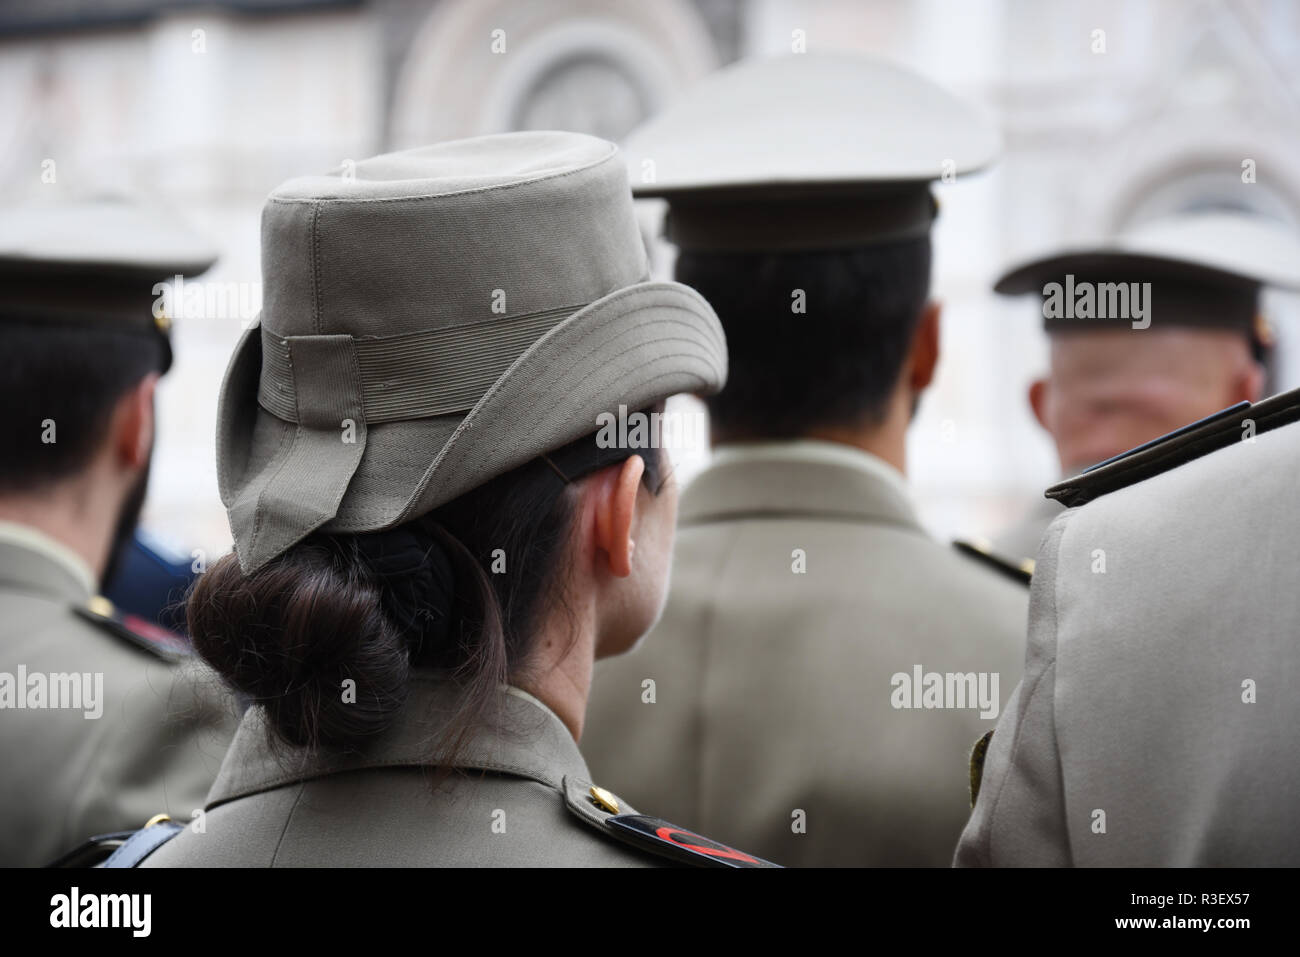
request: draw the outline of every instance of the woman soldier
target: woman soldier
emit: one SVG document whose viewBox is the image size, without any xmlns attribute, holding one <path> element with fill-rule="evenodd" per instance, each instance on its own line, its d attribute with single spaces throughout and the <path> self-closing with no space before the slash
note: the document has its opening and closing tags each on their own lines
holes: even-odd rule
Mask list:
<svg viewBox="0 0 1300 957">
<path fill-rule="evenodd" d="M 539 131 L 458 141 L 365 160 L 343 174 L 293 179 L 271 194 L 263 215 L 264 312 L 238 345 L 223 384 L 218 427 L 219 481 L 236 548 L 203 575 L 189 603 L 190 628 L 197 649 L 251 705 L 209 796 L 202 827 L 186 827 L 147 857 L 147 866 L 442 865 L 629 865 L 677 860 L 760 865 L 749 856 L 637 813 L 592 783 L 578 749 L 594 659 L 626 650 L 654 623 L 665 595 L 677 493 L 659 449 L 602 448 L 595 440 L 599 415 L 619 408 L 654 409 L 673 392 L 713 392 L 725 382 L 725 340 L 712 310 L 698 294 L 676 283 L 650 282 L 623 164 L 611 143 L 574 134 Z M 150 827 L 136 835 L 136 845 L 162 841 Z"/>
</svg>

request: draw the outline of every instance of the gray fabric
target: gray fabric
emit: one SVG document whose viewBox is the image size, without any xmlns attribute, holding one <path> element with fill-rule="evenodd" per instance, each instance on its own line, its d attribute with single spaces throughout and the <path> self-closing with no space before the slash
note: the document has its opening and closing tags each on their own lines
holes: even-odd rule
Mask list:
<svg viewBox="0 0 1300 957">
<path fill-rule="evenodd" d="M 272 461 L 269 478 L 264 484 L 247 487 L 229 508 L 233 535 L 244 544 L 241 559 L 256 567 L 287 548 L 333 516 L 366 447 L 367 430 L 358 365 L 352 338 L 346 335 L 295 337 L 288 340 L 290 376 L 300 413 L 294 437 Z"/>
<path fill-rule="evenodd" d="M 891 676 L 920 664 L 927 671 L 1000 673 L 999 706 L 1016 684 L 1022 659 L 1026 589 L 926 536 L 902 490 L 879 477 L 846 465 L 776 460 L 714 464 L 683 491 L 670 597 L 660 623 L 631 653 L 598 662 L 581 745 L 594 774 L 625 796 L 680 824 L 780 864 L 805 866 L 946 865 L 969 812 L 967 764 L 971 746 L 994 722 L 973 710 L 895 710 L 891 705 Z M 806 552 L 806 574 L 791 573 L 794 548 Z M 655 680 L 655 703 L 643 701 L 645 679 Z M 806 814 L 806 832 L 792 829 L 796 809 Z"/>
<path fill-rule="evenodd" d="M 223 386 L 218 425 L 218 476 L 242 568 L 249 573 L 317 528 L 335 532 L 373 531 L 416 517 L 545 451 L 595 431 L 598 413 L 648 405 L 681 391 L 712 393 L 726 381 L 725 341 L 716 318 L 704 299 L 676 283 L 646 283 L 646 261 L 623 166 L 612 143 L 567 133 L 518 133 L 453 142 L 364 160 L 344 175 L 295 179 L 273 192 L 263 218 L 264 310 L 259 323 L 238 344 Z M 345 395 L 303 395 L 304 365 L 323 357 L 298 350 L 311 338 L 338 335 L 351 340 L 356 372 L 344 373 Z M 339 442 L 340 417 L 347 410 L 359 429 L 355 446 Z M 310 474 L 313 481 L 289 496 L 295 477 Z"/>
<path fill-rule="evenodd" d="M 42 866 L 94 835 L 142 827 L 149 818 L 163 811 L 182 821 L 200 806 L 218 770 L 236 723 L 233 705 L 216 675 L 192 658 L 181 664 L 154 654 L 74 613 L 90 597 L 62 565 L 28 548 L 0 542 L 0 670 L 13 675 L 24 665 L 29 675 L 59 673 L 102 674 L 102 715 L 89 720 L 77 709 L 19 709 L 0 711 L 0 752 L 6 756 L 0 779 L 0 866 Z"/>
<path fill-rule="evenodd" d="M 664 862 L 619 843 L 603 824 L 610 814 L 573 806 L 591 785 L 586 765 L 567 729 L 557 717 L 534 700 L 502 691 L 492 721 L 474 729 L 456 766 L 464 771 L 435 787 L 430 772 L 440 759 L 435 740 L 456 710 L 453 689 L 434 675 L 420 672 L 413 676 L 408 700 L 392 727 L 363 754 L 310 754 L 296 750 L 274 751 L 268 746 L 263 712 L 255 706 L 245 717 L 210 794 L 204 833 L 186 830 L 146 860 L 143 866 L 650 866 Z M 620 801 L 624 813 L 636 810 Z"/>
<path fill-rule="evenodd" d="M 1300 561 L 1300 514 L 1295 507 L 1295 477 L 1300 471 L 1300 422 L 1231 445 L 1065 512 L 1050 527 L 1039 556 L 1031 595 L 1029 648 L 1024 681 L 993 735 L 979 800 L 956 853 L 958 865 L 1224 866 L 1300 864 L 1300 763 L 1295 745 L 1300 700 L 1291 690 L 1300 682 L 1300 605 L 1295 580 Z M 1256 682 L 1257 702 L 1243 701 L 1243 680 Z M 1098 811 L 1105 812 L 1105 832 L 1094 830 Z M 1096 572 L 1099 550 L 1104 553 L 1106 572 Z"/>
</svg>

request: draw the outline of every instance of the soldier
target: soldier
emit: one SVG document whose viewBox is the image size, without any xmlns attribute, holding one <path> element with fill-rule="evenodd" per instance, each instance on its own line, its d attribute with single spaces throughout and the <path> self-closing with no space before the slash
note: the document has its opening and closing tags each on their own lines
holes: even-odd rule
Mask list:
<svg viewBox="0 0 1300 957">
<path fill-rule="evenodd" d="M 651 865 L 673 861 L 754 866 L 766 863 L 642 814 L 592 782 L 578 747 L 593 659 L 630 647 L 657 616 L 666 587 L 677 494 L 657 450 L 597 443 L 599 417 L 620 405 L 650 410 L 675 391 L 718 389 L 726 373 L 725 343 L 717 319 L 701 297 L 680 284 L 645 281 L 646 261 L 622 160 L 613 144 L 578 134 L 539 131 L 462 140 L 364 160 L 346 173 L 293 179 L 272 193 L 263 218 L 265 310 L 237 347 L 222 389 L 217 463 L 237 549 L 200 576 L 188 619 L 196 646 L 252 704 L 210 795 L 203 834 L 190 828 L 142 859 L 146 866 L 443 865 Z M 160 825 L 143 830 L 113 863 L 132 863 L 168 834 Z"/>
<path fill-rule="evenodd" d="M 97 592 L 110 555 L 130 535 L 144 498 L 153 441 L 155 385 L 172 361 L 165 319 L 154 318 L 155 284 L 176 274 L 199 274 L 211 264 L 211 254 L 168 221 L 129 203 L 39 205 L 5 213 L 0 230 L 0 316 L 5 340 L 0 356 L 0 401 L 5 425 L 0 470 L 0 742 L 6 770 L 0 778 L 0 865 L 46 865 L 90 835 L 138 828 L 159 811 L 186 819 L 202 804 L 234 729 L 234 714 L 214 675 L 202 672 L 173 634 L 144 622 L 126 623 Z"/>
<path fill-rule="evenodd" d="M 1265 286 L 1300 289 L 1300 241 L 1293 230 L 1249 214 L 1216 212 L 1183 214 L 1149 222 L 1108 245 L 1056 253 L 1010 269 L 994 287 L 1004 295 L 1033 294 L 1043 297 L 1045 328 L 1051 339 L 1051 372 L 1030 384 L 1029 401 L 1035 416 L 1054 442 L 1064 477 L 1241 401 L 1256 401 L 1265 393 L 1265 365 L 1273 337 L 1260 311 L 1259 294 Z M 1061 509 L 1055 501 L 1046 498 L 995 539 L 994 550 L 1014 560 L 1035 555 L 1044 530 Z"/>
<path fill-rule="evenodd" d="M 975 811 L 957 849 L 956 864 L 970 866 L 1300 866 L 1300 768 L 1295 743 L 1300 704 L 1293 687 L 1300 676 L 1300 603 L 1295 585 L 1300 559 L 1300 511 L 1296 507 L 1296 475 L 1300 473 L 1300 390 L 1207 421 L 1049 489 L 1047 496 L 1070 508 L 1049 525 L 1033 576 L 1026 675 L 989 744 Z"/>
<path fill-rule="evenodd" d="M 867 58 L 808 54 L 726 68 L 632 138 L 631 169 L 654 174 L 634 192 L 668 199 L 667 235 L 680 249 L 675 275 L 708 297 L 728 334 L 730 370 L 727 388 L 708 400 L 714 460 L 683 494 L 673 584 L 663 621 L 633 654 L 598 665 L 584 748 L 593 769 L 632 798 L 779 863 L 818 865 L 946 864 L 970 809 L 966 759 L 1019 677 L 1027 596 L 1024 585 L 930 538 L 917 519 L 905 477 L 905 430 L 938 362 L 939 306 L 929 300 L 931 179 L 982 167 L 997 151 L 996 133 L 966 106 L 919 77 Z"/>
</svg>

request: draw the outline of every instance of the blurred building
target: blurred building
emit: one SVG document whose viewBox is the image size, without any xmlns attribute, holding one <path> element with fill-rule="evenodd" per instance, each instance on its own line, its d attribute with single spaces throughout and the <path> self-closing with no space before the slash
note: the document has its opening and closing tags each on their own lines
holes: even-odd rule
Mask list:
<svg viewBox="0 0 1300 957">
<path fill-rule="evenodd" d="M 375 153 L 450 138 L 521 128 L 568 128 L 617 139 L 711 70 L 740 57 L 833 49 L 869 51 L 909 65 L 987 107 L 1001 122 L 1008 152 L 994 172 L 939 188 L 942 211 L 936 234 L 936 291 L 945 304 L 945 359 L 910 440 L 910 466 L 928 523 L 940 534 L 991 532 L 1055 478 L 1054 457 L 1028 411 L 1024 388 L 1045 360 L 1044 342 L 1032 304 L 999 302 L 987 288 L 1002 265 L 1065 242 L 1089 240 L 1161 213 L 1200 207 L 1248 208 L 1300 226 L 1300 6 L 1288 0 L 1081 0 L 1046 4 L 1032 0 L 433 0 L 241 0 L 201 3 L 159 0 L 0 1 L 0 204 L 70 193 L 132 192 L 156 197 L 216 240 L 224 255 L 176 320 L 177 363 L 162 389 L 160 437 L 146 522 L 177 541 L 223 551 L 230 543 L 217 494 L 212 444 L 217 388 L 230 348 L 260 305 L 259 212 L 266 193 L 284 179 Z M 1275 295 L 1269 305 L 1280 340 L 1275 387 L 1300 385 L 1300 302 Z M 683 459 L 683 475 L 697 468 L 702 454 Z M 658 270 L 669 267 L 663 246 L 656 244 Z M 779 124 L 784 103 L 772 103 L 772 120 Z M 646 209 L 647 234 L 653 233 L 655 210 Z"/>
</svg>

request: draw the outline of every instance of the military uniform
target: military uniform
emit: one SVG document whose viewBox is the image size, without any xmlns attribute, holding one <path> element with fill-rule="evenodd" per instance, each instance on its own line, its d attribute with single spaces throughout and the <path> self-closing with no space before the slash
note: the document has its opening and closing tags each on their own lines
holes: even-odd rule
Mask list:
<svg viewBox="0 0 1300 957">
<path fill-rule="evenodd" d="M 934 540 L 920 526 L 901 476 L 875 458 L 834 443 L 793 442 L 722 448 L 718 460 L 683 491 L 669 604 L 659 625 L 629 655 L 598 662 L 582 747 L 595 773 L 631 799 L 778 863 L 832 865 L 946 865 L 971 808 L 966 769 L 972 744 L 995 723 L 977 709 L 894 708 L 892 679 L 921 665 L 925 672 L 998 674 L 998 708 L 1019 679 L 1027 595 L 1025 587 Z M 807 571 L 796 572 L 796 549 L 803 554 Z"/>
<path fill-rule="evenodd" d="M 715 392 L 725 380 L 726 346 L 716 317 L 701 296 L 680 284 L 649 281 L 623 163 L 614 144 L 575 134 L 530 131 L 452 142 L 365 160 L 335 175 L 294 179 L 273 193 L 264 216 L 266 311 L 237 348 L 223 386 L 218 432 L 219 474 L 241 572 L 247 576 L 295 548 L 318 528 L 337 535 L 394 529 L 525 463 L 544 458 L 564 485 L 591 472 L 567 474 L 547 456 L 594 432 L 603 412 L 652 406 L 679 391 Z M 666 862 L 767 867 L 767 862 L 632 810 L 614 794 L 593 785 L 572 733 L 544 701 L 516 688 L 500 688 L 486 719 L 472 725 L 462 751 L 438 747 L 461 702 L 447 678 L 417 666 L 402 705 L 385 729 L 350 747 L 272 748 L 263 703 L 251 706 L 209 797 L 206 816 L 149 853 L 151 827 L 132 839 L 143 852 L 119 855 L 114 863 L 160 866 L 543 866 L 643 866 Z M 421 580 L 417 586 L 423 618 L 453 620 L 452 587 Z M 408 645 L 457 641 L 450 626 L 439 636 L 408 622 Z M 340 442 L 341 421 L 354 431 Z M 433 564 L 428 550 L 415 563 Z"/>
<path fill-rule="evenodd" d="M 5 757 L 5 773 L 0 776 L 0 865 L 35 866 L 47 864 L 91 835 L 137 828 L 161 811 L 183 820 L 202 805 L 234 728 L 234 713 L 215 675 L 188 659 L 161 634 L 149 636 L 130 631 L 110 615 L 103 602 L 92 599 L 90 572 L 51 540 L 20 526 L 0 524 L 0 671 L 9 681 L 8 696 L 0 689 L 0 751 Z M 92 681 L 74 707 L 52 707 L 56 674 L 85 675 Z M 37 680 L 47 686 L 41 705 L 34 695 Z M 96 675 L 103 676 L 98 696 L 93 685 Z"/>
<path fill-rule="evenodd" d="M 1052 523 L 1038 559 L 1031 597 L 1029 644 L 1024 679 L 997 727 L 984 764 L 978 802 L 955 855 L 958 866 L 1295 866 L 1300 863 L 1300 764 L 1295 747 L 1300 701 L 1292 690 L 1300 677 L 1300 606 L 1294 580 L 1300 561 L 1300 513 L 1295 509 L 1296 476 L 1300 471 L 1300 392 L 1289 392 L 1194 429 L 1052 488 L 1048 493 L 1072 508 Z"/>
<path fill-rule="evenodd" d="M 428 743 L 439 729 L 432 717 L 449 715 L 452 689 L 433 673 L 415 676 L 406 706 L 396 722 L 365 754 L 335 755 L 272 752 L 259 709 L 250 709 L 211 793 L 202 833 L 192 825 L 144 860 L 143 866 L 401 866 L 405 867 L 540 866 L 646 867 L 683 862 L 760 866 L 767 863 L 640 814 L 612 793 L 594 786 L 575 741 L 560 719 L 539 700 L 516 688 L 502 688 L 498 721 L 477 728 L 451 777 L 438 781 L 432 771 L 442 761 Z"/>
<path fill-rule="evenodd" d="M 47 865 L 92 835 L 136 829 L 161 811 L 182 819 L 201 806 L 236 725 L 235 708 L 216 676 L 193 660 L 183 639 L 152 622 L 121 615 L 97 591 L 96 575 L 77 552 L 34 527 L 0 522 L 0 750 L 6 766 L 0 781 L 0 865 Z M 160 343 L 163 374 L 172 364 L 168 314 L 156 303 L 155 284 L 162 279 L 204 272 L 215 259 L 209 244 L 168 217 L 132 202 L 105 200 L 86 203 L 56 200 L 8 210 L 0 218 L 0 326 L 34 331 L 107 329 Z M 39 456 L 42 446 L 31 446 L 36 428 L 14 425 L 10 455 Z M 77 389 L 79 382 L 57 381 L 59 388 Z M 35 470 L 37 488 L 46 484 L 39 468 Z"/>
<path fill-rule="evenodd" d="M 596 773 L 632 798 L 785 865 L 945 864 L 970 808 L 965 759 L 1019 676 L 1027 592 L 998 563 L 939 544 L 922 531 L 900 471 L 849 442 L 787 441 L 721 442 L 712 465 L 683 492 L 672 584 L 664 619 L 629 658 L 598 664 L 583 746 Z M 974 172 L 993 162 L 999 147 L 996 131 L 966 104 L 908 71 L 862 56 L 807 54 L 733 64 L 632 135 L 627 144 L 637 195 L 667 199 L 666 237 L 691 256 L 794 256 L 814 270 L 819 257 L 926 241 L 937 210 L 930 184 L 941 175 Z M 927 707 L 919 688 L 934 674 L 984 679 L 988 717 L 966 700 L 956 707 Z M 733 368 L 747 361 L 755 384 L 782 361 L 780 341 L 732 352 Z M 791 306 L 792 334 L 816 345 L 823 302 L 809 289 L 807 316 Z M 738 273 L 735 283 L 759 283 L 759 297 L 785 305 L 802 293 Z M 882 296 L 859 279 L 862 309 Z M 729 331 L 744 328 L 746 314 L 723 315 Z M 785 103 L 780 123 L 771 122 L 772 102 Z M 745 437 L 762 439 L 763 423 L 753 423 Z"/>
</svg>

